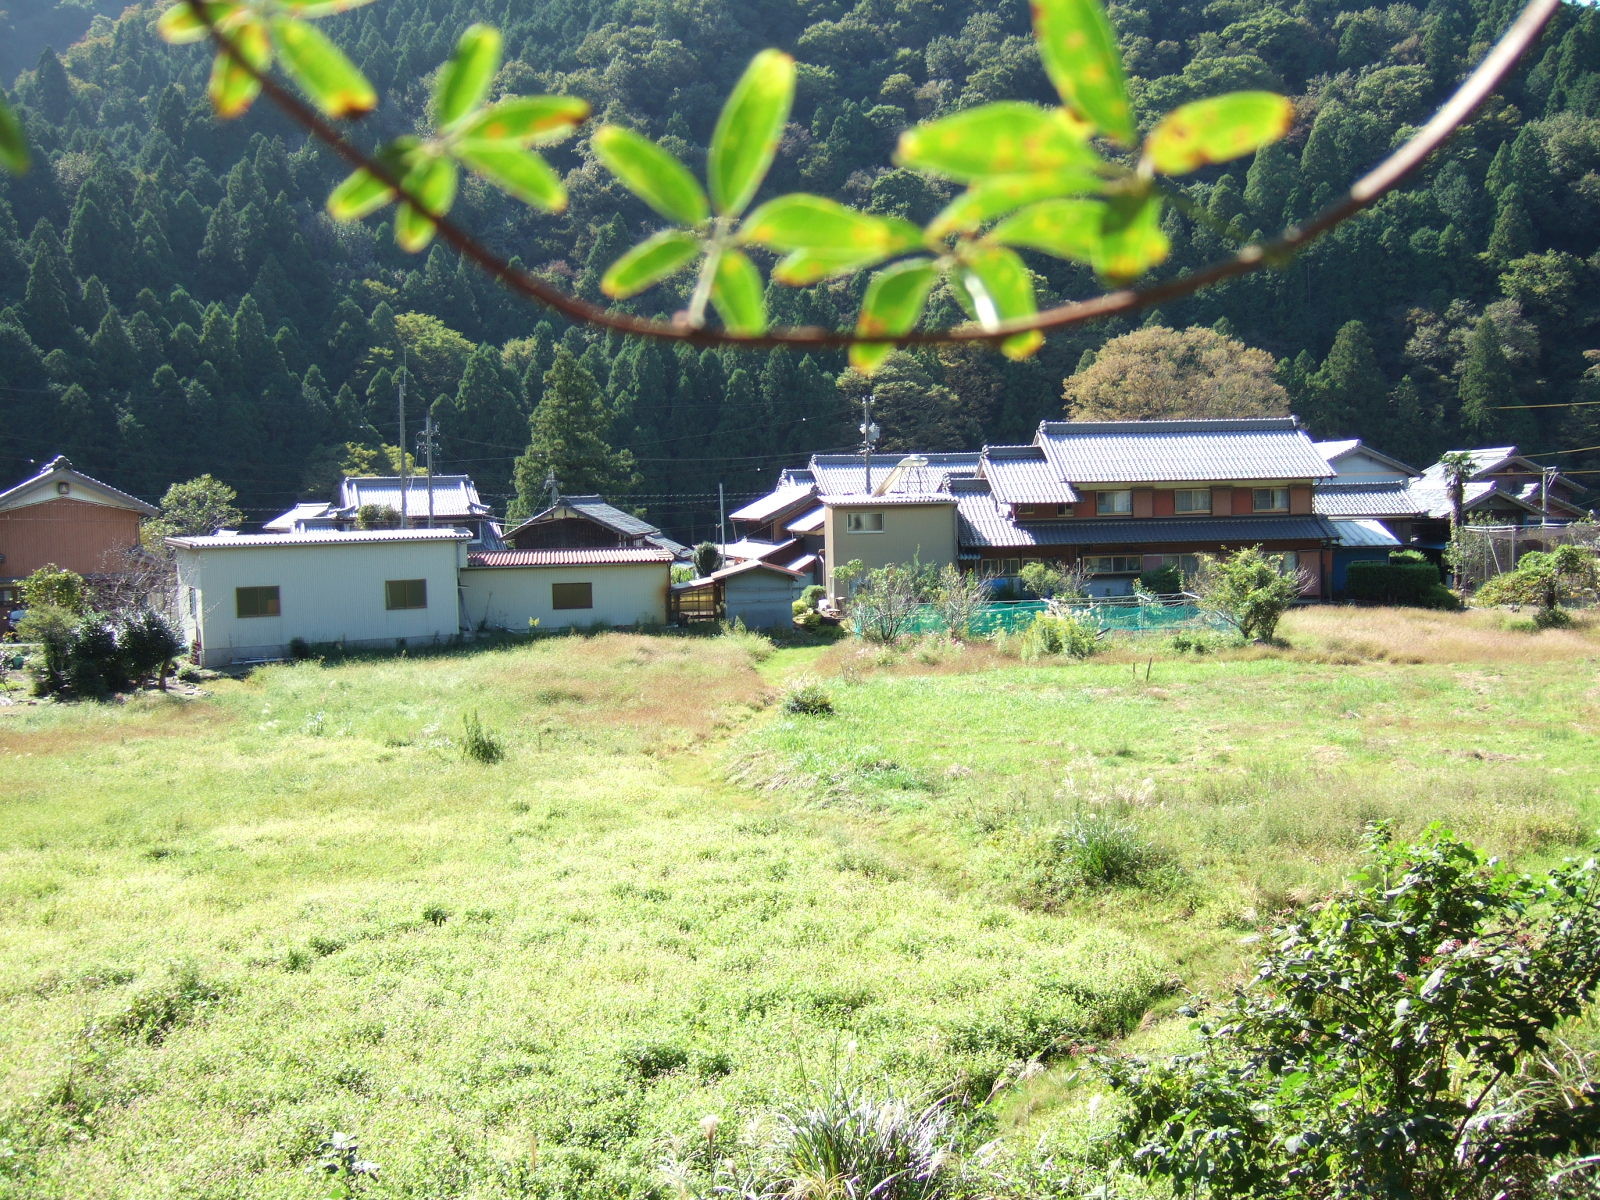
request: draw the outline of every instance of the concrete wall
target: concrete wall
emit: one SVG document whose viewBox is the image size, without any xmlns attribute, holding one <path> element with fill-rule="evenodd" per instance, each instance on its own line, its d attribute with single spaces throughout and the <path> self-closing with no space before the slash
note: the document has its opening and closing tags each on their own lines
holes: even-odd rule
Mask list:
<svg viewBox="0 0 1600 1200">
<path fill-rule="evenodd" d="M 952 503 L 890 504 L 878 509 L 866 504 L 843 507 L 828 506 L 825 521 L 825 585 L 830 596 L 840 597 L 842 592 L 835 582 L 835 572 L 840 565 L 859 559 L 868 570 L 891 564 L 908 564 L 915 560 L 924 565 L 942 566 L 956 561 L 957 549 L 956 506 Z M 846 531 L 846 514 L 852 512 L 882 512 L 883 532 L 853 533 Z"/>
<path fill-rule="evenodd" d="M 670 563 L 562 567 L 482 567 L 462 569 L 460 576 L 462 607 L 469 629 L 485 627 L 526 633 L 535 618 L 540 630 L 583 628 L 599 624 L 622 626 L 666 623 L 667 592 L 670 585 Z M 552 586 L 556 583 L 591 583 L 593 608 L 557 611 L 552 605 Z"/>
<path fill-rule="evenodd" d="M 461 630 L 456 577 L 463 550 L 461 543 L 438 541 L 363 544 L 177 548 L 180 617 L 186 642 L 200 645 L 202 666 L 218 667 L 240 660 L 283 657 L 292 638 L 310 643 L 341 642 L 352 648 L 388 648 L 403 640 L 419 645 L 454 636 Z M 237 617 L 236 588 L 278 586 L 281 613 L 274 617 Z M 426 579 L 427 608 L 392 611 L 386 609 L 386 581 Z"/>
</svg>

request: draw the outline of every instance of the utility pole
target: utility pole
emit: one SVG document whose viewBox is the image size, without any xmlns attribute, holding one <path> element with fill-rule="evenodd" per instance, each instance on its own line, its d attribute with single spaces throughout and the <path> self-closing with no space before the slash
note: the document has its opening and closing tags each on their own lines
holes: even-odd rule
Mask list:
<svg viewBox="0 0 1600 1200">
<path fill-rule="evenodd" d="M 875 395 L 869 392 L 862 400 L 863 415 L 860 430 L 862 437 L 862 453 L 865 481 L 864 495 L 872 495 L 872 454 L 881 432 L 880 428 L 872 419 L 872 406 L 875 400 Z"/>
<path fill-rule="evenodd" d="M 723 483 L 719 482 L 718 486 L 719 520 L 718 526 L 719 534 L 719 545 L 727 545 L 725 521 L 725 500 Z"/>
<path fill-rule="evenodd" d="M 403 358 L 403 366 L 398 388 L 399 434 L 398 450 L 400 459 L 399 464 L 401 528 L 406 528 L 408 524 L 408 502 L 409 480 L 407 468 L 407 451 L 405 393 L 406 370 Z"/>
<path fill-rule="evenodd" d="M 433 488 L 436 429 L 430 410 L 426 416 L 424 430 L 419 438 L 419 449 L 425 454 L 427 482 L 427 527 L 431 529 L 434 525 L 434 493 Z"/>
</svg>

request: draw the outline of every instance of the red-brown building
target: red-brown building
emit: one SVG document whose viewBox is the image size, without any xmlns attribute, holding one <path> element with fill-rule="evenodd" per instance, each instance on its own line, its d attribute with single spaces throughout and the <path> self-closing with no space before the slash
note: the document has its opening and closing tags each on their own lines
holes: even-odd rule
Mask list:
<svg viewBox="0 0 1600 1200">
<path fill-rule="evenodd" d="M 147 503 L 74 469 L 65 457 L 56 457 L 37 475 L 0 494 L 0 608 L 7 612 L 18 603 L 18 584 L 35 570 L 52 563 L 90 579 L 117 574 L 125 567 L 125 553 L 138 545 L 142 519 L 155 516 L 158 510 Z"/>
</svg>

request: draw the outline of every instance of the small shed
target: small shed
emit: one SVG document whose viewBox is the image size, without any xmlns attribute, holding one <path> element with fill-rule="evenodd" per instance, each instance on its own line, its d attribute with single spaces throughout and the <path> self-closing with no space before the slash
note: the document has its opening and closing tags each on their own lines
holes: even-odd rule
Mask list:
<svg viewBox="0 0 1600 1200">
<path fill-rule="evenodd" d="M 460 575 L 462 608 L 469 627 L 527 631 L 531 628 L 543 631 L 604 626 L 664 625 L 673 552 L 654 546 L 587 547 L 471 553 Z"/>
<path fill-rule="evenodd" d="M 809 579 L 807 573 L 755 559 L 721 569 L 708 576 L 675 585 L 672 589 L 672 618 L 680 623 L 702 620 L 740 621 L 748 628 L 774 628 L 789 625 L 793 619 L 793 603 Z"/>
</svg>

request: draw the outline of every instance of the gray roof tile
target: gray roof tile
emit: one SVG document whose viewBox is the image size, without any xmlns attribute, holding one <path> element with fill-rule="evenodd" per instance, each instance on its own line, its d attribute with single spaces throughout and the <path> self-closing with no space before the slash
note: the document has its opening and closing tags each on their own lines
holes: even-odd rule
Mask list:
<svg viewBox="0 0 1600 1200">
<path fill-rule="evenodd" d="M 1407 480 L 1364 480 L 1347 482 L 1321 482 L 1316 485 L 1313 495 L 1313 512 L 1330 517 L 1369 517 L 1413 515 L 1425 512 Z"/>
<path fill-rule="evenodd" d="M 1333 477 L 1333 471 L 1293 417 L 1220 420 L 1101 422 L 1043 422 L 1037 437 L 1059 474 L 1074 484 L 1318 479 Z"/>
<path fill-rule="evenodd" d="M 997 500 L 1007 504 L 1037 504 L 1074 503 L 1079 499 L 1078 494 L 1049 461 L 1043 448 L 1037 445 L 1024 446 L 991 446 L 986 448 L 979 469 Z"/>
</svg>

